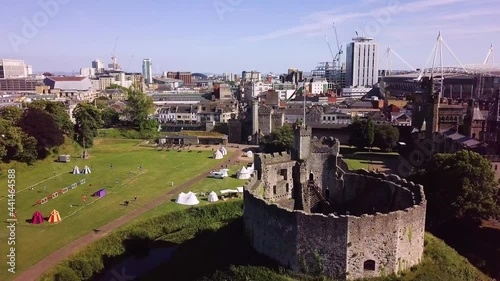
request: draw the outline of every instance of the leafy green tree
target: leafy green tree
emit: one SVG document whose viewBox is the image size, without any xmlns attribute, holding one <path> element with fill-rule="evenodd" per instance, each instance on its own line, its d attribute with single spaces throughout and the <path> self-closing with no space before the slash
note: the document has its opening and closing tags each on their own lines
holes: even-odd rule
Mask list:
<svg viewBox="0 0 500 281">
<path fill-rule="evenodd" d="M 399 130 L 391 125 L 387 124 L 385 124 L 375 128 L 374 140 L 373 144 L 383 150 L 386 151 L 390 152 L 396 146 L 399 139 Z"/>
<path fill-rule="evenodd" d="M 120 123 L 119 114 L 114 109 L 107 107 L 102 109 L 101 110 L 101 118 L 103 122 L 103 126 L 107 128 L 114 126 Z"/>
<path fill-rule="evenodd" d="M 462 150 L 453 154 L 437 154 L 430 159 L 423 167 L 415 172 L 409 179 L 424 186 L 427 203 L 427 212 L 428 216 L 427 220 L 430 226 L 437 226 L 442 225 L 448 222 L 457 221 L 478 223 L 483 219 L 494 217 L 499 215 L 499 202 L 497 196 L 498 184 L 495 180 L 494 173 L 490 162 L 479 154 L 468 150 Z"/>
<path fill-rule="evenodd" d="M 270 135 L 264 136 L 261 142 L 263 146 L 266 153 L 278 152 L 282 151 L 286 151 L 292 148 L 294 140 L 293 127 L 285 125 L 281 127 L 274 129 Z"/>
<path fill-rule="evenodd" d="M 38 100 L 28 104 L 28 108 L 36 108 L 44 111 L 51 115 L 54 119 L 57 125 L 67 136 L 72 137 L 73 133 L 73 129 L 74 125 L 69 116 L 66 110 L 66 106 L 61 102 L 57 102 L 41 100 Z"/>
<path fill-rule="evenodd" d="M 13 106 L 7 106 L 0 109 L 0 117 L 5 120 L 10 122 L 12 124 L 17 124 L 18 122 L 21 118 L 23 114 L 23 110 L 21 108 Z"/>
<path fill-rule="evenodd" d="M 134 89 L 128 89 L 128 95 L 127 106 L 125 111 L 128 119 L 135 128 L 140 128 L 145 126 L 144 122 L 149 122 L 148 119 L 149 115 L 153 114 L 155 109 L 152 98 L 148 96 L 140 90 Z"/>
<path fill-rule="evenodd" d="M 95 107 L 89 103 L 79 103 L 73 113 L 76 122 L 75 126 L 76 140 L 78 143 L 85 147 L 92 147 L 94 139 L 97 135 L 97 129 L 102 127 L 103 123 L 101 116 L 101 112 Z"/>
<path fill-rule="evenodd" d="M 19 125 L 25 133 L 35 138 L 37 142 L 37 153 L 39 158 L 43 158 L 47 157 L 51 148 L 59 146 L 64 143 L 64 136 L 63 132 L 59 127 L 54 119 L 54 117 L 45 111 L 33 107 L 26 110 L 25 111 L 22 118 L 19 122 Z"/>
<path fill-rule="evenodd" d="M 360 120 L 357 116 L 353 121 L 353 123 L 349 126 L 350 130 L 350 134 L 349 145 L 354 146 L 361 149 L 372 146 L 374 140 L 375 126 L 371 119 L 364 120 Z"/>
</svg>

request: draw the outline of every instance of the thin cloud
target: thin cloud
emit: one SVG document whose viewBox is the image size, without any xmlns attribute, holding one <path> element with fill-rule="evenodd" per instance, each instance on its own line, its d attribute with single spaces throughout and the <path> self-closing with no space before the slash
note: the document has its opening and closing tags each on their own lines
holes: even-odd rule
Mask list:
<svg viewBox="0 0 500 281">
<path fill-rule="evenodd" d="M 486 8 L 487 9 L 476 10 L 460 13 L 455 13 L 443 15 L 439 17 L 439 20 L 447 20 L 445 21 L 454 20 L 464 20 L 482 16 L 499 15 L 500 15 L 500 10 L 498 9 Z"/>
<path fill-rule="evenodd" d="M 478 0 L 420 0 L 402 4 L 398 1 L 396 1 L 390 5 L 385 7 L 372 10 L 368 12 L 359 12 L 338 14 L 338 10 L 326 12 L 315 12 L 305 17 L 308 23 L 286 29 L 271 32 L 267 34 L 247 37 L 242 39 L 246 41 L 255 42 L 279 38 L 280 37 L 304 33 L 316 33 L 325 28 L 325 25 L 330 24 L 333 22 L 339 23 L 351 20 L 373 16 L 384 15 L 388 12 L 394 15 L 403 13 L 404 12 L 409 12 L 413 13 L 428 10 L 435 7 L 444 6 L 466 2 L 475 2 Z M 311 20 L 316 21 L 311 23 Z"/>
</svg>

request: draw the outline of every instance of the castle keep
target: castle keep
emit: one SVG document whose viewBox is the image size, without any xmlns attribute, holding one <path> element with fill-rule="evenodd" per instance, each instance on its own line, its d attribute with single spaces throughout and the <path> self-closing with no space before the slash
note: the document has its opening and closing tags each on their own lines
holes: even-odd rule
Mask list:
<svg viewBox="0 0 500 281">
<path fill-rule="evenodd" d="M 334 138 L 311 138 L 311 129 L 306 127 L 295 128 L 295 141 L 292 153 L 268 154 L 257 154 L 255 158 L 255 173 L 245 186 L 244 195 L 244 220 L 247 232 L 256 251 L 274 259 L 284 266 L 296 271 L 321 274 L 340 279 L 353 279 L 377 276 L 400 272 L 420 263 L 424 247 L 424 235 L 426 203 L 423 187 L 407 181 L 396 176 L 362 170 L 355 172 L 348 171 L 347 166 L 339 156 L 340 143 Z"/>
</svg>

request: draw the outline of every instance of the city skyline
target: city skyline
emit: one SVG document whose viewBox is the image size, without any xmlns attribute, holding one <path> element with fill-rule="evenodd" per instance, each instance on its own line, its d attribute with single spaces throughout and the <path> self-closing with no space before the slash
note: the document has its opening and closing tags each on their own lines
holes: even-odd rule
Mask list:
<svg viewBox="0 0 500 281">
<path fill-rule="evenodd" d="M 153 59 L 153 73 L 158 74 L 164 71 L 184 71 L 217 73 L 230 72 L 238 74 L 243 70 L 282 73 L 292 66 L 307 72 L 314 68 L 318 62 L 333 60 L 324 38 L 326 34 L 335 54 L 338 50 L 332 25 L 334 21 L 344 52 L 341 61 L 346 62 L 345 54 L 346 46 L 357 33 L 373 37 L 380 47 L 379 70 L 387 67 L 385 52 L 388 45 L 417 69 L 423 67 L 432 49 L 439 30 L 448 44 L 463 64 L 482 63 L 491 44 L 495 45 L 500 34 L 500 3 L 494 0 L 417 0 L 409 1 L 387 0 L 359 0 L 349 3 L 321 0 L 310 6 L 302 1 L 272 2 L 236 0 L 143 2 L 94 0 L 82 2 L 70 0 L 42 0 L 4 4 L 4 12 L 12 16 L 12 21 L 0 23 L 0 35 L 6 43 L 0 49 L 3 58 L 20 59 L 32 65 L 35 73 L 47 71 L 78 73 L 80 68 L 91 67 L 92 60 L 101 59 L 106 65 L 111 62 L 117 37 L 116 58 L 125 71 L 141 72 L 142 60 L 147 57 Z M 393 56 L 392 69 L 407 69 L 406 65 Z M 445 65 L 457 65 L 450 55 L 445 54 Z"/>
</svg>

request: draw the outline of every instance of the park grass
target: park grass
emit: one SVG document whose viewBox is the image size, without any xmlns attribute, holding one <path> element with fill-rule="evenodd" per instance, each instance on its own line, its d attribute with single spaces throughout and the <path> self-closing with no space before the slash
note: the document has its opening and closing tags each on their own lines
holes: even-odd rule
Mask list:
<svg viewBox="0 0 500 281">
<path fill-rule="evenodd" d="M 197 175 L 202 171 L 206 171 L 223 161 L 211 159 L 212 151 L 193 152 L 183 151 L 159 151 L 155 149 L 139 147 L 140 140 L 96 140 L 95 148 L 89 149 L 90 159 L 85 160 L 77 158 L 79 150 L 74 147 L 65 151 L 73 151 L 71 163 L 58 163 L 51 158 L 31 166 L 21 164 L 11 163 L 12 167 L 5 164 L 3 168 L 16 167 L 16 212 L 19 223 L 16 229 L 16 273 L 25 270 L 49 254 L 80 237 L 141 206 L 170 190 L 172 180 L 178 185 Z M 52 210 L 57 208 L 63 220 L 58 224 L 32 225 L 26 222 L 37 209 L 47 218 Z M 33 206 L 35 202 L 49 194 L 74 183 L 82 179 L 87 179 L 86 183 L 41 205 Z M 69 173 L 76 164 L 81 168 L 85 165 L 91 167 L 92 173 L 88 175 L 74 175 Z M 0 263 L 0 280 L 12 280 L 16 275 L 7 272 L 7 263 Z M 6 206 L 0 209 L 0 216 L 8 218 L 6 191 L 0 199 L 0 206 L 3 202 Z M 106 188 L 108 192 L 106 196 L 98 200 L 90 195 L 100 188 Z M 9 234 L 6 227 L 0 233 L 0 240 L 5 241 Z M 0 253 L 7 253 L 8 244 L 3 242 L 0 246 Z M 83 199 L 83 195 L 87 195 L 87 206 L 83 208 Z M 127 207 L 121 205 L 125 200 L 132 201 Z M 5 171 L 0 180 L 7 182 Z M 67 217 L 80 208 L 81 209 L 70 217 Z M 142 173 L 138 168 L 142 164 Z M 28 186 L 34 186 L 32 191 Z M 137 196 L 138 201 L 132 200 Z"/>
<path fill-rule="evenodd" d="M 219 200 L 216 204 L 222 203 L 222 202 L 219 190 L 230 189 L 236 189 L 236 187 L 243 186 L 246 180 L 240 180 L 236 178 L 236 173 L 245 163 L 238 165 L 232 165 L 228 166 L 229 172 L 228 171 L 229 177 L 223 179 L 219 179 L 208 177 L 190 187 L 186 192 L 191 191 L 198 194 L 203 192 L 208 194 L 209 192 L 214 191 L 218 194 Z M 130 222 L 121 228 L 125 228 L 134 223 L 147 220 L 157 216 L 163 215 L 170 212 L 186 210 L 193 207 L 170 202 L 156 207 L 139 216 L 134 222 Z M 196 206 L 203 206 L 214 203 L 207 202 L 208 196 L 204 196 L 197 195 L 200 202 L 200 204 Z M 238 199 L 228 199 L 233 201 Z"/>
<path fill-rule="evenodd" d="M 342 158 L 346 163 L 350 170 L 355 170 L 362 169 L 371 170 L 371 166 L 385 166 L 391 168 L 395 168 L 399 162 L 398 158 L 399 154 L 396 152 L 384 152 L 377 148 L 373 148 L 370 150 L 365 149 L 361 150 L 353 147 L 342 145 L 340 148 L 340 153 L 344 157 Z"/>
</svg>

